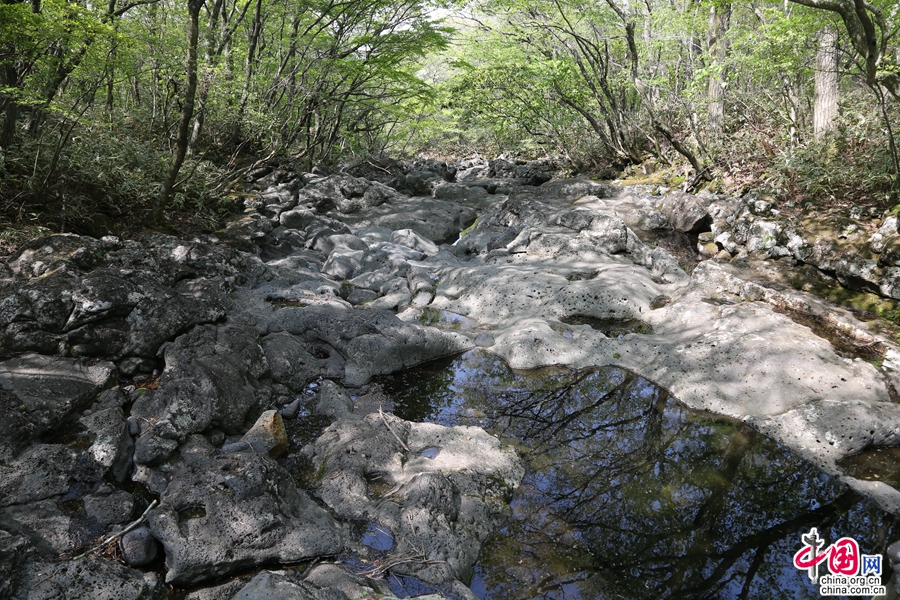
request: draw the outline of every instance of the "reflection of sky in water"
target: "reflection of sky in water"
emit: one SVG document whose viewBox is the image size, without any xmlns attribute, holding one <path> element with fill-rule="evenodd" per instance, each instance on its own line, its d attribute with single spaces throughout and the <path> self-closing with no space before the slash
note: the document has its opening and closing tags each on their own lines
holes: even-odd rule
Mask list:
<svg viewBox="0 0 900 600">
<path fill-rule="evenodd" d="M 529 466 L 526 477 L 511 503 L 514 520 L 485 547 L 471 587 L 479 598 L 497 600 L 537 598 L 582 600 L 684 598 L 808 599 L 820 597 L 805 575 L 791 566 L 792 555 L 800 546 L 800 535 L 815 525 L 829 543 L 844 535 L 856 538 L 864 553 L 880 552 L 900 535 L 892 517 L 886 516 L 837 482 L 737 421 L 688 411 L 669 399 L 665 391 L 623 369 L 609 368 L 576 371 L 557 368 L 515 373 L 490 354 L 474 351 L 385 381 L 385 390 L 393 399 L 398 417 L 447 425 L 481 425 L 516 447 Z"/>
<path fill-rule="evenodd" d="M 393 539 L 388 530 L 377 523 L 373 522 L 368 522 L 366 531 L 361 540 L 362 544 L 378 551 L 390 551 L 393 546 Z"/>
</svg>

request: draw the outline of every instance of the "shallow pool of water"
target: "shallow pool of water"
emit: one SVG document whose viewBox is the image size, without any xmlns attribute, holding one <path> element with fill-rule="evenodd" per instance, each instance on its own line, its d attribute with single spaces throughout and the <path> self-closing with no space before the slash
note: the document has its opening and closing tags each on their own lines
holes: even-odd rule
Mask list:
<svg viewBox="0 0 900 600">
<path fill-rule="evenodd" d="M 801 547 L 800 536 L 815 526 L 828 545 L 843 536 L 855 538 L 864 554 L 882 554 L 888 544 L 900 538 L 897 518 L 887 514 L 781 446 L 739 422 L 686 409 L 653 383 L 620 368 L 512 370 L 499 358 L 477 349 L 452 359 L 432 363 L 381 381 L 394 413 L 406 419 L 452 425 L 480 425 L 517 448 L 527 465 L 527 474 L 512 503 L 513 520 L 484 547 L 471 588 L 483 600 L 720 598 L 727 599 L 820 598 L 818 591 L 806 574 L 792 567 L 792 557 Z"/>
</svg>

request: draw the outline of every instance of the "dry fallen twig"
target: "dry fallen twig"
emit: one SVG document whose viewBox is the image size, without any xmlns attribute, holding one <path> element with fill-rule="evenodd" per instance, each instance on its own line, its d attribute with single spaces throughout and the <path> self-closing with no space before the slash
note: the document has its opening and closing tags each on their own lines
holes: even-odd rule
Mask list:
<svg viewBox="0 0 900 600">
<path fill-rule="evenodd" d="M 127 533 L 135 528 L 145 520 L 149 512 L 158 504 L 158 500 L 153 500 L 153 501 L 139 518 L 128 525 L 123 529 L 109 537 L 96 546 L 86 551 L 79 555 L 72 558 L 72 560 L 77 560 L 86 556 L 98 550 Z"/>
<path fill-rule="evenodd" d="M 385 417 L 381 406 L 379 406 L 379 415 L 384 423 L 388 429 L 394 436 L 403 448 L 405 451 L 410 452 L 409 448 L 402 440 L 394 430 L 388 422 Z"/>
</svg>

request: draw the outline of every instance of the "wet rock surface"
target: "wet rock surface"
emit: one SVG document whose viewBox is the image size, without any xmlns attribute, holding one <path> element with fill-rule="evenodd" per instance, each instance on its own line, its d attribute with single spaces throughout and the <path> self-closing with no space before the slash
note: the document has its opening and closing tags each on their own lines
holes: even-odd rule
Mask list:
<svg viewBox="0 0 900 600">
<path fill-rule="evenodd" d="M 137 242 L 59 234 L 28 243 L 0 269 L 0 596 L 15 598 L 87 597 L 150 598 L 172 584 L 194 598 L 353 598 L 400 592 L 377 579 L 390 574 L 415 583 L 417 593 L 472 598 L 473 567 L 488 536 L 508 520 L 510 499 L 526 471 L 514 452 L 478 426 L 448 427 L 398 418 L 382 409 L 373 379 L 435 359 L 483 346 L 515 368 L 619 365 L 663 386 L 688 406 L 733 417 L 785 444 L 791 450 L 891 511 L 900 510 L 896 488 L 843 473 L 846 457 L 900 442 L 900 411 L 892 400 L 900 386 L 900 349 L 890 336 L 817 298 L 773 283 L 762 260 L 801 260 L 845 281 L 890 294 L 896 223 L 885 222 L 869 242 L 875 257 L 848 255 L 843 242 L 791 228 L 763 202 L 714 196 L 657 195 L 579 179 L 551 179 L 552 164 L 473 160 L 455 167 L 436 161 L 376 167 L 377 178 L 360 165 L 328 177 L 274 169 L 247 183 L 242 199 L 247 211 L 220 231 L 188 240 L 159 235 Z M 86 558 L 71 558 L 140 518 L 143 525 Z M 127 561 L 142 572 L 98 556 L 121 544 Z M 696 263 L 696 236 L 719 258 Z M 325 563 L 302 573 L 292 566 L 312 559 Z"/>
</svg>

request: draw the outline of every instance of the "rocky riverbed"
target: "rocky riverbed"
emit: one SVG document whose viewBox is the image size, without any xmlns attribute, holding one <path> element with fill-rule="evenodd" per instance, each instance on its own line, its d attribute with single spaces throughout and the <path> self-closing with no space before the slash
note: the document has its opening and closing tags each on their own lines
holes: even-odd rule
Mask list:
<svg viewBox="0 0 900 600">
<path fill-rule="evenodd" d="M 475 348 L 485 349 L 514 368 L 618 366 L 655 383 L 690 408 L 726 415 L 772 438 L 892 514 L 900 511 L 900 492 L 886 482 L 847 476 L 841 462 L 868 449 L 900 445 L 900 347 L 889 334 L 818 297 L 780 284 L 778 274 L 809 264 L 823 277 L 895 297 L 897 219 L 871 219 L 831 234 L 792 221 L 761 198 L 687 194 L 550 177 L 545 165 L 471 161 L 455 169 L 435 161 L 376 180 L 346 174 L 320 175 L 269 168 L 252 174 L 241 197 L 247 211 L 221 231 L 187 240 L 158 235 L 141 241 L 57 235 L 30 242 L 0 267 L 0 573 L 0 596 L 16 598 L 154 598 L 167 589 L 191 599 L 388 597 L 396 593 L 382 579 L 388 572 L 420 583 L 422 592 L 472 599 L 472 569 L 486 538 L 509 519 L 509 503 L 526 470 L 515 450 L 475 425 L 447 426 L 403 420 L 383 409 L 371 378 Z M 136 520 L 139 525 L 107 544 L 98 544 Z M 714 257 L 695 264 L 694 244 Z M 385 541 L 376 560 L 365 548 Z"/>
</svg>

